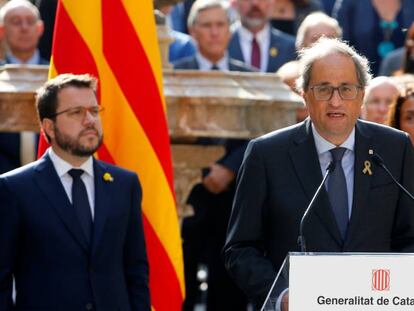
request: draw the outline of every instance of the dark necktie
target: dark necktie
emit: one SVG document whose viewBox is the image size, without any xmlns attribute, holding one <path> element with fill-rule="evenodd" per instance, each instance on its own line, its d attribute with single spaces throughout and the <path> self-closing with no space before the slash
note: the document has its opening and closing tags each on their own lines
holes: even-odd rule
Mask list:
<svg viewBox="0 0 414 311">
<path fill-rule="evenodd" d="M 341 147 L 339 147 L 330 150 L 335 165 L 335 169 L 331 174 L 328 181 L 328 192 L 329 198 L 336 220 L 339 230 L 343 239 L 345 239 L 348 225 L 349 218 L 348 213 L 348 199 L 346 181 L 344 172 L 342 166 L 341 162 L 346 149 Z"/>
<path fill-rule="evenodd" d="M 211 68 L 211 70 L 220 70 L 220 68 L 216 65 L 218 64 L 213 64 Z"/>
<path fill-rule="evenodd" d="M 260 69 L 261 60 L 261 56 L 259 44 L 254 36 L 252 42 L 251 61 L 251 65 L 259 69 Z"/>
<path fill-rule="evenodd" d="M 81 169 L 72 169 L 67 172 L 73 178 L 72 191 L 72 203 L 79 221 L 81 227 L 84 233 L 88 243 L 90 243 L 92 230 L 92 219 L 90 206 L 85 185 L 82 180 L 81 175 L 85 172 Z"/>
</svg>

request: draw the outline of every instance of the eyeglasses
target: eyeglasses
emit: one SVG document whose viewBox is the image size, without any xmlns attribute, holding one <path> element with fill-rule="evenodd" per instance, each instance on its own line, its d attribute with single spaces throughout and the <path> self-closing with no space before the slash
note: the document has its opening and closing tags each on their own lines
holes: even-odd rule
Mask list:
<svg viewBox="0 0 414 311">
<path fill-rule="evenodd" d="M 100 106 L 94 106 L 90 107 L 77 107 L 71 108 L 58 112 L 51 116 L 51 118 L 55 118 L 57 116 L 62 114 L 66 114 L 69 117 L 75 120 L 80 121 L 84 120 L 85 117 L 87 112 L 95 119 L 99 118 L 100 114 L 104 111 L 104 107 Z"/>
<path fill-rule="evenodd" d="M 361 86 L 357 85 L 346 84 L 342 85 L 338 86 L 340 87 L 335 87 L 331 85 L 318 85 L 310 87 L 316 100 L 330 100 L 332 97 L 335 90 L 337 90 L 341 99 L 346 100 L 352 100 L 356 98 L 360 88 L 361 90 Z"/>
</svg>

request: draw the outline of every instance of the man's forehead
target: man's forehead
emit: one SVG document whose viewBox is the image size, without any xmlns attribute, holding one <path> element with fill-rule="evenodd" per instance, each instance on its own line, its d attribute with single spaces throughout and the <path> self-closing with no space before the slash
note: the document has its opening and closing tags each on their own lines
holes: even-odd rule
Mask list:
<svg viewBox="0 0 414 311">
<path fill-rule="evenodd" d="M 29 16 L 33 17 L 37 19 L 38 17 L 34 11 L 26 6 L 21 5 L 19 6 L 13 7 L 12 9 L 8 10 L 8 11 L 5 15 L 5 20 L 8 18 L 23 16 Z"/>
</svg>

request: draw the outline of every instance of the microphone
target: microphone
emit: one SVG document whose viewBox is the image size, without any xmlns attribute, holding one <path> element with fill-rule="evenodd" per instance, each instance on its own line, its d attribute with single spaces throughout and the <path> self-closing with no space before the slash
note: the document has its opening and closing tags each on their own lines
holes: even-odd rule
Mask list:
<svg viewBox="0 0 414 311">
<path fill-rule="evenodd" d="M 327 178 L 335 169 L 335 165 L 333 161 L 331 161 L 328 165 L 326 172 L 320 184 L 311 200 L 304 213 L 302 217 L 300 222 L 299 233 L 298 242 L 301 248 L 301 252 L 306 252 L 306 243 L 305 238 L 303 234 L 303 228 L 309 212 L 314 204 L 315 201 L 318 197 L 324 185 Z"/>
<path fill-rule="evenodd" d="M 373 154 L 372 157 L 373 162 L 382 168 L 383 168 L 386 173 L 390 176 L 394 183 L 410 197 L 410 199 L 414 201 L 414 197 L 404 186 L 400 184 L 389 170 L 384 163 L 383 159 L 377 154 Z"/>
</svg>

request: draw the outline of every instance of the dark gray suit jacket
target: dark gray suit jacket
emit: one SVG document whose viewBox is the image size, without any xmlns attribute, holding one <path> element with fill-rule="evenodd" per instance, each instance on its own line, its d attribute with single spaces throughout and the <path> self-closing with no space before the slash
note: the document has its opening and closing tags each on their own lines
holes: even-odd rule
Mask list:
<svg viewBox="0 0 414 311">
<path fill-rule="evenodd" d="M 297 125 L 279 130 L 251 141 L 246 150 L 244 159 L 238 175 L 236 193 L 225 248 L 225 263 L 228 270 L 249 297 L 259 303 L 263 301 L 282 262 L 289 251 L 300 251 L 297 243 L 300 219 L 322 179 L 322 174 L 312 132 L 311 121 L 308 119 Z M 324 188 L 310 214 L 304 230 L 308 251 L 327 252 L 389 252 L 414 251 L 414 204 L 393 182 L 383 169 L 373 164 L 369 153 L 370 149 L 382 156 L 386 164 L 397 180 L 412 193 L 414 192 L 414 158 L 412 144 L 406 134 L 388 127 L 358 120 L 356 124 L 355 143 L 354 185 L 352 212 L 346 240 L 342 241 L 330 204 L 327 193 Z M 371 161 L 372 176 L 363 173 L 364 161 Z"/>
</svg>

